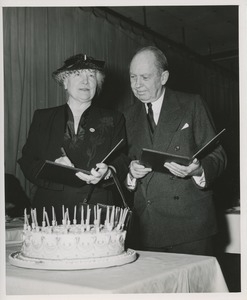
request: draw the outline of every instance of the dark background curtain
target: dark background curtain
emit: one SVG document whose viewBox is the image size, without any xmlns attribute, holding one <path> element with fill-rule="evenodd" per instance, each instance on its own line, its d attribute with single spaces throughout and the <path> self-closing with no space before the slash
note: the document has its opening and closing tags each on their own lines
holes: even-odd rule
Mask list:
<svg viewBox="0 0 247 300">
<path fill-rule="evenodd" d="M 159 47 L 166 53 L 170 67 L 170 77 L 167 85 L 174 89 L 201 94 L 207 103 L 211 111 L 218 131 L 225 127 L 227 132 L 221 141 L 227 153 L 229 161 L 227 171 L 217 186 L 218 191 L 225 207 L 235 205 L 239 198 L 239 86 L 238 79 L 228 72 L 212 64 L 206 63 L 185 50 L 170 44 L 163 39 L 128 24 L 96 8 L 62 7 L 3 7 L 4 73 L 4 94 L 5 171 L 16 176 L 28 195 L 32 195 L 32 186 L 24 177 L 17 163 L 17 159 L 21 156 L 21 151 L 27 137 L 34 110 L 63 104 L 65 100 L 63 89 L 51 78 L 51 73 L 62 65 L 63 61 L 70 56 L 79 53 L 85 53 L 96 58 L 105 60 L 107 65 L 107 75 L 103 91 L 102 105 L 122 111 L 134 101 L 129 84 L 128 69 L 129 63 L 134 52 L 139 47 L 153 44 Z"/>
</svg>

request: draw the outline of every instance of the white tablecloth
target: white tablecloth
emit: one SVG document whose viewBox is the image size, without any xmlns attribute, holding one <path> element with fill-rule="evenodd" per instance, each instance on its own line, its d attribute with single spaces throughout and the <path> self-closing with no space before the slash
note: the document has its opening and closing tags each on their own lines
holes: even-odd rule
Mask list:
<svg viewBox="0 0 247 300">
<path fill-rule="evenodd" d="M 219 265 L 216 258 L 212 257 L 177 254 L 146 252 L 142 251 L 138 252 L 139 256 L 136 261 L 126 265 L 102 269 L 63 271 L 56 271 L 29 269 L 22 268 L 11 265 L 8 260 L 8 254 L 20 250 L 20 245 L 9 244 L 6 248 L 6 295 L 44 295 L 85 294 L 106 294 L 115 293 L 119 294 L 130 293 L 177 293 L 181 292 L 185 293 L 202 292 L 228 292 L 226 284 Z"/>
<path fill-rule="evenodd" d="M 5 224 L 6 229 L 5 234 L 5 240 L 8 245 L 8 243 L 17 242 L 21 242 L 22 240 L 23 224 L 23 220 L 19 218 L 16 218 L 10 221 Z"/>
<path fill-rule="evenodd" d="M 240 248 L 241 250 L 240 241 L 240 208 L 232 208 L 225 214 L 226 218 L 226 222 L 227 228 L 226 228 L 229 241 L 227 245 L 226 244 L 225 252 L 228 253 L 240 254 L 241 253 Z"/>
</svg>

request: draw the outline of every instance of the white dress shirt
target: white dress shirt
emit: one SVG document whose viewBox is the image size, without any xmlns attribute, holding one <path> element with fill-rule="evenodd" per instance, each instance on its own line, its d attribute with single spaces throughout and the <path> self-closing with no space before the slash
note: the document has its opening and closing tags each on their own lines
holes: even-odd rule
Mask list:
<svg viewBox="0 0 247 300">
<path fill-rule="evenodd" d="M 152 106 L 154 121 L 157 126 L 158 122 L 160 114 L 161 109 L 163 102 L 165 90 L 164 90 L 162 94 L 156 101 L 152 102 Z M 148 108 L 147 104 L 145 104 L 146 111 L 148 114 Z"/>
</svg>

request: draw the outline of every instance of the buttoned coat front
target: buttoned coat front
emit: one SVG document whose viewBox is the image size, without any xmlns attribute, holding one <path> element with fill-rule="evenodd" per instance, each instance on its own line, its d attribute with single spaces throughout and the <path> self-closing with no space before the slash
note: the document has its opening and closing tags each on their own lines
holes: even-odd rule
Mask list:
<svg viewBox="0 0 247 300">
<path fill-rule="evenodd" d="M 78 180 L 79 186 L 71 186 L 41 179 L 37 179 L 36 175 L 39 169 L 45 160 L 54 161 L 61 156 L 61 148 L 63 145 L 66 123 L 66 116 L 67 104 L 56 107 L 36 110 L 32 121 L 27 140 L 22 151 L 22 156 L 18 161 L 25 177 L 37 187 L 32 203 L 33 208 L 37 208 L 39 221 L 41 220 L 43 207 L 46 207 L 49 215 L 51 215 L 51 206 L 55 207 L 57 217 L 60 221 L 61 215 L 62 205 L 71 208 L 83 202 L 89 191 L 90 186 L 85 184 L 85 182 Z M 119 174 L 126 177 L 127 169 L 124 172 L 124 165 L 121 161 L 121 154 L 126 145 L 125 127 L 125 123 L 123 115 L 116 111 L 107 110 L 92 104 L 86 124 L 83 125 L 84 134 L 83 141 L 79 152 L 81 164 L 74 166 L 86 170 L 90 170 L 105 157 L 122 138 L 123 141 L 116 151 L 109 157 L 106 163 L 113 165 Z M 113 200 L 110 192 L 99 184 L 95 188 L 90 201 L 91 204 L 99 203 L 112 204 Z"/>
<path fill-rule="evenodd" d="M 134 208 L 139 220 L 140 234 L 142 245 L 146 247 L 159 248 L 195 241 L 214 235 L 217 231 L 217 227 L 211 186 L 215 179 L 220 176 L 226 165 L 226 157 L 222 146 L 218 145 L 213 151 L 201 159 L 201 163 L 204 170 L 206 181 L 206 188 L 200 188 L 195 182 L 193 178 L 179 178 L 168 172 L 152 172 L 138 181 L 134 197 Z M 182 155 L 191 156 L 217 134 L 212 118 L 204 102 L 199 95 L 187 94 L 166 89 L 164 98 L 158 122 L 153 137 L 151 139 L 147 121 L 145 106 L 138 100 L 125 112 L 129 152 L 130 159 L 141 159 L 141 148 L 145 148 Z"/>
</svg>

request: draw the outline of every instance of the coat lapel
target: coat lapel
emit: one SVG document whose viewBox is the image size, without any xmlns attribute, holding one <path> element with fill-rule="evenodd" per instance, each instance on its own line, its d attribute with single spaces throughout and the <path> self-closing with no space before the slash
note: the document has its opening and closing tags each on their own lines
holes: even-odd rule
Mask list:
<svg viewBox="0 0 247 300">
<path fill-rule="evenodd" d="M 173 137 L 177 130 L 182 120 L 182 117 L 184 112 L 182 111 L 177 98 L 170 89 L 166 89 L 157 126 L 154 135 L 153 140 L 152 149 L 160 151 L 166 152 L 171 142 Z M 150 172 L 144 179 L 146 188 L 147 190 L 148 185 L 154 174 L 154 172 Z M 146 194 L 146 190 L 142 187 L 144 195 Z"/>
<path fill-rule="evenodd" d="M 47 153 L 48 153 L 50 157 L 48 158 L 53 160 L 56 158 L 61 156 L 61 151 L 60 149 L 63 143 L 64 132 L 65 126 L 65 117 L 66 105 L 63 105 L 59 107 L 54 111 L 54 114 L 51 122 L 54 123 L 49 127 L 51 128 L 49 134 L 48 150 Z M 52 125 L 55 124 L 54 126 Z"/>
<path fill-rule="evenodd" d="M 184 112 L 182 111 L 177 98 L 171 90 L 167 89 L 166 90 L 160 114 L 159 119 L 154 136 L 153 145 L 153 149 L 161 151 L 166 151 L 171 143 L 172 139 L 178 128 L 182 120 Z"/>
<path fill-rule="evenodd" d="M 134 107 L 132 113 L 133 119 L 130 124 L 132 124 L 128 130 L 132 130 L 131 135 L 135 137 L 132 147 L 133 147 L 133 152 L 137 155 L 136 159 L 140 159 L 141 151 L 144 145 L 145 145 L 146 148 L 152 148 L 152 142 L 149 131 L 147 120 L 146 112 L 144 104 L 142 104 L 138 99 L 138 101 Z"/>
</svg>

